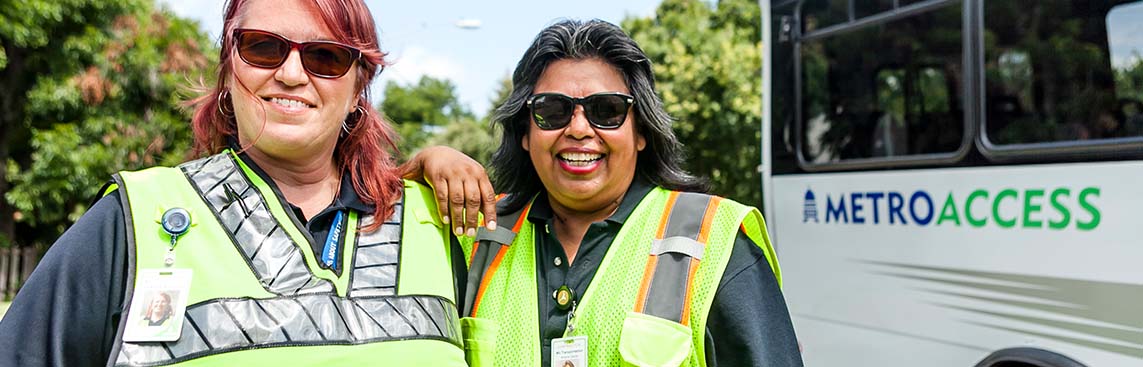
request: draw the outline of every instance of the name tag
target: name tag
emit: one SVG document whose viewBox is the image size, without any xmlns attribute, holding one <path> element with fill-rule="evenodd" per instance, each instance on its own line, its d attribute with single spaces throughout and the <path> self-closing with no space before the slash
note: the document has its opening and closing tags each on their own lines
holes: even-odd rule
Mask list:
<svg viewBox="0 0 1143 367">
<path fill-rule="evenodd" d="M 123 340 L 129 342 L 164 342 L 177 341 L 181 334 L 193 270 L 168 268 L 166 269 L 141 269 L 138 273 L 130 304 Z"/>
<path fill-rule="evenodd" d="M 576 336 L 574 337 L 552 339 L 551 348 L 551 367 L 587 367 L 587 356 L 588 340 L 587 336 Z"/>
</svg>

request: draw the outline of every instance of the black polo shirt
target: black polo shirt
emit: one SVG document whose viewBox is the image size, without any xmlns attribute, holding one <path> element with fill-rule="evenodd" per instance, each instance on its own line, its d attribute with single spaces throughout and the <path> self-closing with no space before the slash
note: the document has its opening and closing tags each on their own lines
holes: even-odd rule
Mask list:
<svg viewBox="0 0 1143 367">
<path fill-rule="evenodd" d="M 708 319 L 705 345 L 707 366 L 802 366 L 794 332 L 780 288 L 761 249 L 743 233 L 738 233 L 729 262 L 718 287 Z M 527 219 L 536 227 L 539 323 L 541 346 L 542 366 L 550 365 L 551 340 L 562 336 L 567 324 L 568 310 L 560 310 L 553 297 L 554 291 L 565 284 L 574 291 L 578 300 L 582 298 L 612 242 L 638 203 L 655 187 L 645 180 L 636 177 L 613 215 L 605 220 L 591 224 L 585 234 L 572 265 L 568 266 L 567 257 L 552 228 L 554 218 L 550 204 L 543 194 L 534 203 Z"/>
<path fill-rule="evenodd" d="M 0 325 L 0 366 L 104 366 L 109 358 L 123 310 L 128 268 L 126 227 L 119 193 L 115 192 L 100 199 L 53 244 L 15 299 Z M 352 186 L 349 176 L 345 174 L 337 199 L 307 222 L 298 207 L 291 205 L 289 213 L 300 227 L 305 228 L 316 254 L 320 254 L 336 211 L 351 209 L 367 214 L 373 213 L 373 207 L 362 202 Z M 457 283 L 463 285 L 467 276 L 463 254 L 457 240 L 451 237 L 453 270 Z M 245 155 L 240 155 L 244 162 L 271 186 L 281 202 L 286 202 L 273 181 Z M 457 287 L 457 300 L 463 300 L 464 287 Z"/>
</svg>

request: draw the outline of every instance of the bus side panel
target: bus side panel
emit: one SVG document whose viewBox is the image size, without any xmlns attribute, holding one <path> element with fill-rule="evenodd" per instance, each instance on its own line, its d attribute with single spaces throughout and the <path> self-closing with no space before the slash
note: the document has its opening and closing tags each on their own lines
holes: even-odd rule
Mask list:
<svg viewBox="0 0 1143 367">
<path fill-rule="evenodd" d="M 782 236 L 778 250 L 783 269 L 784 289 L 808 366 L 972 366 L 992 351 L 1015 346 L 1030 346 L 1062 353 L 1090 366 L 1143 366 L 1143 274 L 1140 264 L 1143 254 L 1143 162 L 1127 162 L 1033 165 L 1010 167 L 928 169 L 851 173 L 778 175 L 774 177 L 776 223 Z"/>
</svg>

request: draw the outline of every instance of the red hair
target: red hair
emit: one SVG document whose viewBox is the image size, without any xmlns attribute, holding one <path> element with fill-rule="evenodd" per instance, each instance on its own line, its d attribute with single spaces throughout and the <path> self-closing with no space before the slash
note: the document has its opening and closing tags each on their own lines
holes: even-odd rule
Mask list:
<svg viewBox="0 0 1143 367">
<path fill-rule="evenodd" d="M 363 202 L 373 206 L 378 219 L 364 230 L 375 230 L 392 212 L 389 204 L 399 196 L 403 187 L 398 170 L 387 148 L 397 153 L 394 130 L 369 103 L 367 87 L 378 72 L 387 64 L 381 51 L 372 15 L 362 0 L 314 0 L 314 11 L 331 31 L 334 40 L 361 49 L 361 58 L 357 65 L 357 100 L 355 112 L 350 114 L 346 122 L 351 130 L 339 138 L 333 155 L 342 173 L 348 171 L 354 188 Z M 237 133 L 230 96 L 223 93 L 228 89 L 224 83 L 232 73 L 233 39 L 231 35 L 241 19 L 243 6 L 250 0 L 228 0 L 225 9 L 217 81 L 216 86 L 207 89 L 205 94 L 189 102 L 194 108 L 192 127 L 194 138 L 193 153 L 199 156 L 217 153 L 227 147 L 228 138 L 236 139 Z M 229 114 L 223 113 L 223 109 L 230 110 Z"/>
</svg>

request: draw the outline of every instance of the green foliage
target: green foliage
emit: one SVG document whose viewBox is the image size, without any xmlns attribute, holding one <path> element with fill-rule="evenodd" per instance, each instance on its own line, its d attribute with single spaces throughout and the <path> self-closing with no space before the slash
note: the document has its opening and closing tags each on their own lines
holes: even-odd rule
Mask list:
<svg viewBox="0 0 1143 367">
<path fill-rule="evenodd" d="M 424 147 L 440 145 L 451 147 L 460 151 L 487 166 L 500 139 L 496 132 L 490 132 L 487 116 L 492 115 L 490 110 L 483 119 L 478 119 L 460 104 L 452 81 L 423 76 L 416 85 L 404 86 L 390 81 L 386 86 L 385 97 L 379 108 L 395 126 L 402 142 L 402 150 L 408 152 L 408 158 Z M 511 79 L 506 76 L 501 82 L 491 102 L 493 109 L 503 103 L 511 92 Z"/>
<path fill-rule="evenodd" d="M 49 45 L 61 34 L 55 32 L 65 25 L 77 26 L 85 24 L 98 24 L 104 16 L 120 14 L 141 5 L 140 1 L 59 0 L 25 0 L 8 2 L 0 8 L 0 33 L 16 47 L 32 49 Z"/>
<path fill-rule="evenodd" d="M 457 149 L 473 158 L 487 167 L 491 162 L 491 157 L 500 142 L 500 130 L 491 124 L 489 120 L 495 109 L 506 101 L 511 93 L 512 89 L 511 77 L 506 74 L 501 80 L 490 102 L 490 109 L 481 120 L 466 118 L 461 119 L 447 126 L 444 131 L 430 139 L 426 145 L 443 145 Z"/>
<path fill-rule="evenodd" d="M 416 84 L 405 86 L 391 80 L 386 84 L 384 98 L 379 107 L 390 123 L 392 123 L 400 136 L 404 150 L 413 151 L 422 147 L 430 137 L 442 131 L 446 125 L 461 119 L 473 119 L 472 114 L 461 105 L 452 82 L 446 79 L 438 79 L 423 75 Z"/>
<path fill-rule="evenodd" d="M 490 101 L 490 109 L 485 115 L 485 119 L 490 119 L 496 109 L 507 101 L 512 92 L 513 86 L 510 74 L 506 74 L 501 79 L 494 96 Z"/>
<path fill-rule="evenodd" d="M 95 14 L 112 20 L 104 26 L 87 26 L 77 32 L 61 35 L 60 47 L 55 50 L 28 50 L 30 54 L 55 60 L 56 68 L 38 73 L 32 86 L 26 93 L 26 112 L 22 119 L 29 135 L 27 155 L 14 155 L 8 160 L 7 171 L 12 186 L 4 198 L 16 209 L 22 240 L 31 243 L 49 243 L 83 213 L 98 188 L 108 181 L 113 172 L 163 164 L 176 164 L 187 158 L 190 145 L 190 111 L 179 106 L 190 96 L 189 83 L 213 76 L 206 70 L 216 64 L 212 43 L 195 23 L 155 9 L 147 3 L 122 1 L 115 7 L 100 4 L 106 12 Z M 95 15 L 69 13 L 65 7 L 83 1 L 44 2 L 34 1 L 20 6 L 26 11 L 40 11 L 81 22 Z M 45 41 L 40 33 L 16 33 L 27 44 Z M 17 14 L 8 9 L 4 15 Z"/>
<path fill-rule="evenodd" d="M 1134 52 L 1132 56 L 1134 63 L 1115 69 L 1116 93 L 1119 98 L 1127 99 L 1143 103 L 1143 56 L 1138 52 Z"/>
<path fill-rule="evenodd" d="M 429 138 L 424 146 L 441 145 L 451 147 L 460 151 L 486 166 L 490 161 L 493 152 L 499 141 L 499 137 L 490 133 L 487 124 L 472 118 L 463 118 L 447 125 L 443 131 Z"/>
<path fill-rule="evenodd" d="M 668 112 L 677 120 L 674 127 L 688 154 L 687 167 L 692 173 L 709 177 L 712 181 L 715 193 L 752 205 L 761 205 L 760 177 L 757 168 L 761 161 L 760 141 L 762 108 L 761 95 L 761 12 L 757 2 L 748 0 L 723 0 L 714 5 L 703 0 L 664 0 L 652 18 L 633 18 L 623 21 L 623 27 L 639 44 L 654 63 L 658 90 Z"/>
</svg>

